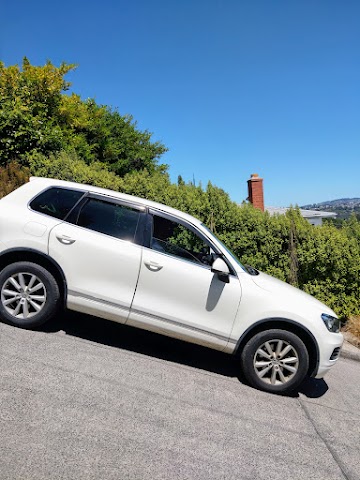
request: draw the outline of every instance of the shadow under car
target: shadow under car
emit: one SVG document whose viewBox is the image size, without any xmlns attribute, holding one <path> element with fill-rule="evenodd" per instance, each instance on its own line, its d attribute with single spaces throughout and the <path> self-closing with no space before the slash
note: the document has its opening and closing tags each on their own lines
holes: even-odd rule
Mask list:
<svg viewBox="0 0 360 480">
<path fill-rule="evenodd" d="M 72 311 L 61 311 L 53 319 L 42 326 L 41 330 L 47 333 L 53 333 L 61 330 L 69 335 L 105 345 L 134 352 L 175 363 L 192 367 L 224 376 L 237 379 L 243 384 L 248 385 L 240 369 L 240 363 L 236 355 L 231 355 L 194 344 L 175 339 L 144 330 L 109 321 L 96 317 Z M 296 390 L 284 395 L 291 397 L 298 397 L 300 392 L 309 398 L 318 398 L 324 395 L 328 389 L 326 382 L 322 379 L 307 378 Z"/>
</svg>

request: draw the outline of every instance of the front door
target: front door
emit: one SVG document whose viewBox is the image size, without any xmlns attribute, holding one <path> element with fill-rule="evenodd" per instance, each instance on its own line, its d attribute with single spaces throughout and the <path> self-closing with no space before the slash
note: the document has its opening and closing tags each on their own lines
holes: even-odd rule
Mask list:
<svg viewBox="0 0 360 480">
<path fill-rule="evenodd" d="M 221 350 L 226 347 L 240 302 L 241 290 L 238 278 L 234 275 L 229 275 L 229 283 L 220 280 L 217 274 L 211 272 L 211 255 L 214 251 L 212 247 L 196 229 L 182 221 L 163 214 L 152 212 L 153 230 L 150 247 L 144 249 L 138 284 L 127 324 L 149 329 L 154 331 Z"/>
</svg>

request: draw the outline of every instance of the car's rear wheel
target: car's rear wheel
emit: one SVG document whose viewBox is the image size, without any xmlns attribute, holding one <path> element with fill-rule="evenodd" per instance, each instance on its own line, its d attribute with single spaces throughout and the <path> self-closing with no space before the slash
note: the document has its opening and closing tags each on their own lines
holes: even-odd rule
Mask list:
<svg viewBox="0 0 360 480">
<path fill-rule="evenodd" d="M 44 323 L 54 315 L 58 307 L 60 296 L 59 288 L 55 279 L 51 273 L 43 267 L 31 262 L 16 262 L 4 268 L 0 274 L 0 318 L 7 323 L 24 328 L 31 328 L 36 327 Z"/>
<path fill-rule="evenodd" d="M 309 365 L 309 357 L 307 349 L 302 340 L 294 333 L 278 329 L 273 329 L 257 333 L 247 343 L 243 349 L 241 356 L 242 369 L 244 374 L 250 385 L 261 390 L 276 393 L 286 393 L 297 388 L 304 379 L 308 371 Z"/>
</svg>

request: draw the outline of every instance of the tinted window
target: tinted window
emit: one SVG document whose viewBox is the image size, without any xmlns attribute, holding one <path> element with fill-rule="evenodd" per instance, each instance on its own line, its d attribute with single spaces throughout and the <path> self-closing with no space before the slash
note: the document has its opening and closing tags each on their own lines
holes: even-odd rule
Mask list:
<svg viewBox="0 0 360 480">
<path fill-rule="evenodd" d="M 196 263 L 209 264 L 210 262 L 210 246 L 200 237 L 191 230 L 180 224 L 174 221 L 161 217 L 155 215 L 153 218 L 153 231 L 151 248 L 155 250 L 188 260 Z"/>
<path fill-rule="evenodd" d="M 34 210 L 59 219 L 64 219 L 77 202 L 84 194 L 84 192 L 61 188 L 50 188 L 38 196 L 30 203 L 30 207 Z"/>
<path fill-rule="evenodd" d="M 80 211 L 77 223 L 80 226 L 124 240 L 133 241 L 135 236 L 141 213 L 137 210 L 129 207 L 91 198 Z"/>
</svg>

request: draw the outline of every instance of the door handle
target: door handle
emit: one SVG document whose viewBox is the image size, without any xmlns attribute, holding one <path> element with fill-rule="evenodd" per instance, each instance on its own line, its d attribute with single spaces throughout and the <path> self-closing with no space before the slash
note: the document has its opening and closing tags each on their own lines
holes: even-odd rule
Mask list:
<svg viewBox="0 0 360 480">
<path fill-rule="evenodd" d="M 153 261 L 144 261 L 145 266 L 150 270 L 155 272 L 160 270 L 164 267 L 158 263 Z"/>
<path fill-rule="evenodd" d="M 60 243 L 64 244 L 65 245 L 69 245 L 73 244 L 76 240 L 68 236 L 64 235 L 56 235 L 56 237 Z"/>
</svg>

